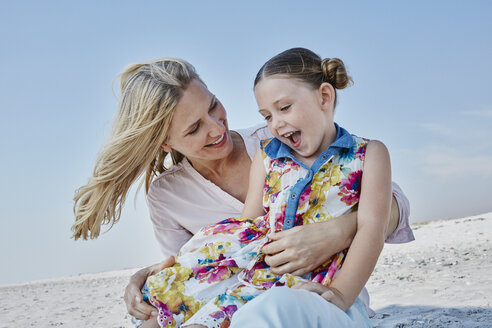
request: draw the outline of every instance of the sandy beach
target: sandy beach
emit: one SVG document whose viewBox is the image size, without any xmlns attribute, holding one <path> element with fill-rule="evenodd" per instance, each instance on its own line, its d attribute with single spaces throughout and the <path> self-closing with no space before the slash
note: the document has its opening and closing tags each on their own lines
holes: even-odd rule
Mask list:
<svg viewBox="0 0 492 328">
<path fill-rule="evenodd" d="M 402 245 L 386 245 L 375 270 L 367 286 L 371 295 L 371 307 L 378 313 L 373 320 L 373 327 L 492 327 L 492 241 L 492 212 L 481 215 L 457 219 L 444 220 L 412 225 L 417 241 Z M 127 270 L 84 275 L 25 283 L 16 285 L 0 286 L 0 308 L 1 314 L 0 327 L 132 327 L 122 297 L 127 282 L 131 274 L 139 269 Z"/>
</svg>

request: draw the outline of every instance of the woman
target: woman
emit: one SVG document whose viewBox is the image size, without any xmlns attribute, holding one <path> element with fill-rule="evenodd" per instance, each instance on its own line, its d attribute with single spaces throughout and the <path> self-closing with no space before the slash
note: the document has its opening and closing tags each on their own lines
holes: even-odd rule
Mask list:
<svg viewBox="0 0 492 328">
<path fill-rule="evenodd" d="M 161 59 L 130 66 L 121 75 L 121 98 L 111 138 L 98 157 L 92 177 L 87 185 L 80 188 L 75 197 L 74 209 L 76 221 L 73 227 L 74 238 L 97 238 L 102 224 L 114 224 L 119 220 L 121 209 L 130 186 L 145 172 L 145 185 L 151 218 L 161 249 L 166 256 L 173 256 L 184 243 L 203 226 L 211 224 L 228 217 L 240 215 L 248 188 L 248 174 L 252 158 L 259 146 L 259 140 L 270 137 L 266 125 L 235 132 L 228 129 L 226 112 L 222 105 L 206 87 L 190 64 L 178 59 Z M 289 273 L 300 275 L 318 266 L 335 253 L 349 246 L 356 231 L 356 212 L 346 216 L 320 223 L 297 227 L 273 235 L 271 244 L 262 250 L 268 255 L 266 261 L 276 274 Z M 146 319 L 156 310 L 142 300 L 140 290 L 147 276 L 172 264 L 174 260 L 170 258 L 160 264 L 144 268 L 132 276 L 125 292 L 125 300 L 129 313 L 139 319 Z M 387 234 L 387 242 L 406 242 L 414 239 L 408 224 L 408 203 L 401 191 L 394 184 L 391 226 Z M 164 163 L 167 156 L 174 164 L 171 169 L 166 169 Z M 248 311 L 246 305 L 242 311 Z M 309 243 L 302 242 L 309 239 Z"/>
</svg>

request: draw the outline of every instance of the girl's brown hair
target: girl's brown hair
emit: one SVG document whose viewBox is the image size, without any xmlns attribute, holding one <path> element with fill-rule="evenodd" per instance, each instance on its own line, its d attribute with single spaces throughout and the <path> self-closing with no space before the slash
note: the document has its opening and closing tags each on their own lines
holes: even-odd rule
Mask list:
<svg viewBox="0 0 492 328">
<path fill-rule="evenodd" d="M 352 79 L 348 75 L 343 61 L 337 58 L 327 58 L 323 59 L 312 51 L 304 48 L 291 48 L 275 56 L 266 62 L 260 69 L 255 78 L 254 87 L 263 79 L 275 75 L 283 76 L 287 78 L 296 78 L 306 83 L 314 88 L 318 88 L 322 83 L 327 82 L 331 84 L 335 89 L 343 89 L 352 83 Z"/>
</svg>

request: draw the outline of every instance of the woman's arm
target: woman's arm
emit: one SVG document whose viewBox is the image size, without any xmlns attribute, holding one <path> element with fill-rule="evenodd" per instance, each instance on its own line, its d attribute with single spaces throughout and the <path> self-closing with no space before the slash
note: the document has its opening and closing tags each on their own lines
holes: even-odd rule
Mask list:
<svg viewBox="0 0 492 328">
<path fill-rule="evenodd" d="M 407 243 L 415 240 L 414 235 L 409 223 L 410 211 L 410 204 L 408 199 L 402 190 L 396 182 L 392 182 L 392 191 L 394 200 L 392 206 L 392 219 L 395 211 L 399 218 L 395 223 L 397 226 L 390 235 L 387 236 L 385 242 L 388 243 Z"/>
<path fill-rule="evenodd" d="M 256 153 L 250 168 L 249 184 L 246 198 L 242 212 L 243 217 L 251 218 L 255 218 L 265 214 L 262 201 L 263 197 L 263 190 L 265 182 L 266 175 L 266 171 L 264 166 L 261 151 L 259 149 Z"/>
<path fill-rule="evenodd" d="M 263 247 L 262 251 L 266 254 L 266 262 L 270 265 L 273 272 L 277 274 L 291 273 L 299 276 L 312 271 L 323 263 L 336 253 L 350 246 L 357 231 L 357 218 L 358 212 L 356 211 L 327 221 L 299 226 L 269 235 L 272 242 Z M 401 223 L 399 206 L 396 198 L 393 196 L 392 200 L 390 221 L 384 237 L 388 237 Z M 408 216 L 404 220 L 408 221 Z M 305 242 L 309 239 L 309 243 Z"/>
</svg>

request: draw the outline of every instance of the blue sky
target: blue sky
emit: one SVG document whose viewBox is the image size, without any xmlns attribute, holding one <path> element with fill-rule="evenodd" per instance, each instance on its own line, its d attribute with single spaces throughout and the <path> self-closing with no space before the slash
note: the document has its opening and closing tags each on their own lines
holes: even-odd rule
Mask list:
<svg viewBox="0 0 492 328">
<path fill-rule="evenodd" d="M 131 193 L 120 222 L 97 240 L 77 243 L 70 239 L 74 190 L 87 181 L 97 154 L 107 137 L 117 102 L 112 92 L 112 80 L 127 64 L 165 56 L 184 58 L 193 64 L 203 79 L 227 108 L 231 128 L 246 127 L 261 122 L 252 91 L 252 82 L 259 67 L 273 55 L 295 46 L 307 47 L 324 57 L 338 57 L 344 60 L 356 84 L 340 93 L 336 120 L 354 134 L 384 141 L 391 153 L 394 179 L 405 191 L 412 205 L 411 221 L 418 221 L 465 216 L 492 211 L 490 188 L 492 181 L 492 95 L 489 88 L 492 71 L 492 6 L 489 1 L 353 1 L 348 4 L 331 1 L 146 1 L 88 1 L 72 3 L 65 1 L 3 1 L 0 5 L 0 119 L 1 146 L 0 177 L 1 262 L 0 284 L 141 266 L 159 261 L 161 257 L 153 233 L 143 195 Z"/>
</svg>

